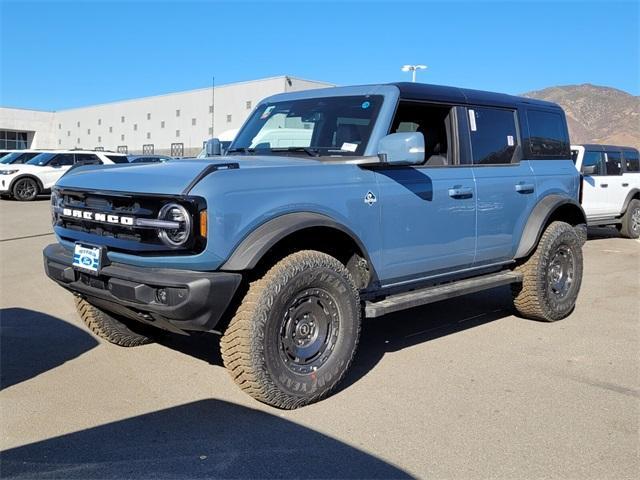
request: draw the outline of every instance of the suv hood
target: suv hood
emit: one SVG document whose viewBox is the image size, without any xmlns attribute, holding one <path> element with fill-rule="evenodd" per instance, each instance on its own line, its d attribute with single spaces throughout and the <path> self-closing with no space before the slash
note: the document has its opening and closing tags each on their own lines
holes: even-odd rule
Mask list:
<svg viewBox="0 0 640 480">
<path fill-rule="evenodd" d="M 17 173 L 37 173 L 41 172 L 45 169 L 51 169 L 52 167 L 34 165 L 22 164 L 0 164 L 0 170 L 17 170 L 16 174 Z"/>
<path fill-rule="evenodd" d="M 213 160 L 208 159 L 186 160 L 178 160 L 161 163 L 137 164 L 94 165 L 75 168 L 61 178 L 56 185 L 60 187 L 88 190 L 114 191 L 136 193 L 165 194 L 180 195 L 209 165 L 222 165 L 230 163 L 237 163 L 240 169 L 253 168 L 282 167 L 296 165 L 312 165 L 317 164 L 317 160 L 288 157 L 264 156 L 231 156 Z"/>
</svg>

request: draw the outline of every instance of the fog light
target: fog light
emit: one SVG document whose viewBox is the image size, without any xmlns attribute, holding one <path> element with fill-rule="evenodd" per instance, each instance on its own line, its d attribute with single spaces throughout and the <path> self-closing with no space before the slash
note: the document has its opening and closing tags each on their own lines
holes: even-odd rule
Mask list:
<svg viewBox="0 0 640 480">
<path fill-rule="evenodd" d="M 158 289 L 156 292 L 156 297 L 159 303 L 166 304 L 168 299 L 167 291 L 166 290 L 162 288 L 163 289 Z"/>
</svg>

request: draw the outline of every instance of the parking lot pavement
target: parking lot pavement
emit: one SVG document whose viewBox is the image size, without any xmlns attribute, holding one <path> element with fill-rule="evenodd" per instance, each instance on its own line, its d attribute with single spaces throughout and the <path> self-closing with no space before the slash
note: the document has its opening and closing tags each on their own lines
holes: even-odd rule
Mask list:
<svg viewBox="0 0 640 480">
<path fill-rule="evenodd" d="M 215 336 L 207 335 L 189 338 L 162 337 L 162 343 L 127 350 L 109 345 L 89 335 L 76 316 L 71 296 L 44 277 L 40 250 L 54 239 L 50 232 L 47 201 L 24 203 L 0 201 L 1 239 L 0 243 L 1 369 L 0 416 L 2 478 L 224 477 L 531 478 L 638 478 L 640 395 L 638 353 L 640 242 L 618 238 L 615 230 L 595 230 L 585 248 L 585 278 L 576 311 L 567 319 L 552 324 L 523 320 L 512 315 L 508 289 L 501 288 L 365 322 L 356 362 L 338 394 L 320 403 L 287 413 L 257 403 L 237 389 L 222 366 Z"/>
</svg>

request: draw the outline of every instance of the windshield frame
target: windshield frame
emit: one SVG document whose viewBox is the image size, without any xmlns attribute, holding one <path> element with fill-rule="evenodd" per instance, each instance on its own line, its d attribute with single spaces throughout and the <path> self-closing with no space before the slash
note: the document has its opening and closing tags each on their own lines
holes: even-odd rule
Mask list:
<svg viewBox="0 0 640 480">
<path fill-rule="evenodd" d="M 234 140 L 229 147 L 229 155 L 236 155 L 249 154 L 260 155 L 264 153 L 271 155 L 295 155 L 312 160 L 323 161 L 352 163 L 360 158 L 376 157 L 378 153 L 378 146 L 380 139 L 387 135 L 400 95 L 400 90 L 396 85 L 388 84 L 386 85 L 370 85 L 313 89 L 274 95 L 261 101 L 239 130 Z M 232 150 L 241 148 L 239 141 L 243 132 L 247 127 L 258 110 L 264 110 L 261 106 L 279 102 L 309 99 L 318 99 L 331 97 L 368 96 L 379 95 L 383 97 L 381 106 L 375 118 L 363 153 L 359 156 L 349 155 L 332 155 L 328 156 L 323 153 L 318 157 L 309 155 L 303 151 L 297 152 L 277 152 L 271 153 L 267 150 L 263 151 L 247 152 L 243 149 L 236 152 Z"/>
</svg>

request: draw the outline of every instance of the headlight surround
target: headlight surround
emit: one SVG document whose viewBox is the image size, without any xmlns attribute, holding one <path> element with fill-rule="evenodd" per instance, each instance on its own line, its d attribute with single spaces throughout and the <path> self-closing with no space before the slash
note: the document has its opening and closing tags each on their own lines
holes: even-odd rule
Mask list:
<svg viewBox="0 0 640 480">
<path fill-rule="evenodd" d="M 158 234 L 161 241 L 166 245 L 172 248 L 178 248 L 185 247 L 191 238 L 192 228 L 192 222 L 191 215 L 185 207 L 176 203 L 169 203 L 162 207 L 158 215 L 159 220 L 178 222 L 181 226 L 176 229 L 159 229 Z"/>
<path fill-rule="evenodd" d="M 11 169 L 13 170 L 0 170 L 0 175 L 11 175 L 18 172 L 20 170 L 16 169 Z"/>
<path fill-rule="evenodd" d="M 59 216 L 58 210 L 62 207 L 63 199 L 58 190 L 54 188 L 51 192 L 50 201 L 51 214 L 52 218 L 52 224 L 55 226 L 58 222 Z"/>
</svg>

